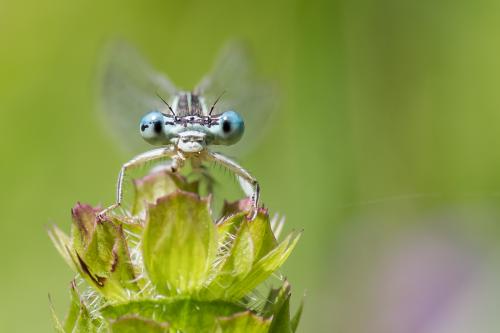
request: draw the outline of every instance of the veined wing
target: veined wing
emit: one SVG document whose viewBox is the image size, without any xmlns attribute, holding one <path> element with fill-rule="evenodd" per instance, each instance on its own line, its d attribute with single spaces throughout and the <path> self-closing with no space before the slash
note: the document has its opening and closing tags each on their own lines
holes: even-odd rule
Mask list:
<svg viewBox="0 0 500 333">
<path fill-rule="evenodd" d="M 245 133 L 240 142 L 232 146 L 226 147 L 216 147 L 231 155 L 240 155 L 250 149 L 263 135 L 264 130 L 268 125 L 270 116 L 276 104 L 276 96 L 274 87 L 269 83 L 257 77 L 248 51 L 244 44 L 239 42 L 231 42 L 224 47 L 215 63 L 213 71 L 202 80 L 196 88 L 195 92 L 204 96 L 209 110 L 213 103 L 221 96 L 212 114 L 221 113 L 228 110 L 235 110 L 243 116 L 245 123 Z"/>
<path fill-rule="evenodd" d="M 176 93 L 176 88 L 165 76 L 155 71 L 140 55 L 136 49 L 123 42 L 115 42 L 109 46 L 101 68 L 99 106 L 104 116 L 104 124 L 106 128 L 106 132 L 110 132 L 125 149 L 131 152 L 140 152 L 151 148 L 142 138 L 139 132 L 139 123 L 142 116 L 153 109 L 161 110 L 166 107 L 157 95 L 170 102 Z"/>
</svg>

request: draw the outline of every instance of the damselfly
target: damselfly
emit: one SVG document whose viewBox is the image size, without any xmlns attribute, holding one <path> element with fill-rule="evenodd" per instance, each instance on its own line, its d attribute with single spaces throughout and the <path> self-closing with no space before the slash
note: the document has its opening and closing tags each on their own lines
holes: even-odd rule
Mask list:
<svg viewBox="0 0 500 333">
<path fill-rule="evenodd" d="M 252 207 L 248 214 L 248 219 L 254 219 L 258 210 L 260 189 L 257 179 L 232 159 L 220 153 L 211 151 L 210 147 L 215 145 L 230 146 L 243 139 L 243 132 L 257 137 L 258 132 L 262 129 L 272 104 L 272 96 L 268 85 L 258 80 L 254 75 L 245 50 L 240 44 L 232 43 L 225 48 L 219 57 L 211 74 L 207 76 L 191 91 L 177 89 L 166 76 L 160 74 L 144 61 L 134 49 L 123 43 L 111 46 L 103 68 L 102 81 L 102 108 L 106 117 L 106 123 L 113 127 L 119 141 L 132 150 L 143 149 L 140 138 L 159 147 L 139 154 L 123 165 L 120 171 L 117 184 L 116 203 L 99 212 L 100 217 L 122 204 L 124 177 L 130 169 L 158 159 L 170 158 L 161 168 L 171 172 L 178 172 L 189 160 L 194 170 L 200 168 L 204 162 L 214 162 L 225 167 L 236 175 L 244 192 L 252 200 Z"/>
</svg>

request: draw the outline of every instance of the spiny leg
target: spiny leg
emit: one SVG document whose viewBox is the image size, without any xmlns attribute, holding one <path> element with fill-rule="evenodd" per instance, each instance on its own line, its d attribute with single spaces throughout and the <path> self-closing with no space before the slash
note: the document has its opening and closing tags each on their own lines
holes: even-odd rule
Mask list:
<svg viewBox="0 0 500 333">
<path fill-rule="evenodd" d="M 260 193 L 260 188 L 257 179 L 251 175 L 248 171 L 235 162 L 229 158 L 219 153 L 212 152 L 208 152 L 208 158 L 215 162 L 220 164 L 236 174 L 239 177 L 245 181 L 251 186 L 252 190 L 251 198 L 252 202 L 252 210 L 247 217 L 249 220 L 253 220 L 256 218 L 258 211 L 258 205 Z M 242 186 L 243 192 L 247 193 L 244 186 Z"/>
<path fill-rule="evenodd" d="M 108 207 L 103 210 L 98 214 L 98 218 L 102 219 L 106 213 L 120 206 L 122 202 L 123 196 L 123 183 L 126 172 L 131 168 L 139 166 L 147 162 L 157 159 L 165 157 L 173 157 L 176 153 L 174 147 L 170 146 L 169 147 L 154 149 L 138 155 L 123 165 L 121 169 L 118 177 L 116 193 L 116 202 L 112 205 Z M 176 171 L 179 166 L 177 165 L 178 163 L 177 159 L 173 158 L 171 165 L 171 171 Z"/>
</svg>

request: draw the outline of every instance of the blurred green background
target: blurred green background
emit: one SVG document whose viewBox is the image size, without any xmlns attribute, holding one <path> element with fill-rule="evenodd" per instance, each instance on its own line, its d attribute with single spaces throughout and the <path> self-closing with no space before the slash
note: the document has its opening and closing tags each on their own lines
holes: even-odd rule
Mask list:
<svg viewBox="0 0 500 333">
<path fill-rule="evenodd" d="M 118 167 L 131 156 L 124 155 L 104 131 L 95 111 L 95 74 L 103 46 L 111 39 L 122 38 L 137 46 L 148 59 L 181 86 L 192 86 L 209 69 L 218 50 L 228 38 L 244 38 L 251 45 L 260 73 L 278 83 L 282 101 L 271 129 L 252 153 L 241 160 L 261 181 L 265 205 L 287 215 L 287 228 L 305 228 L 304 237 L 283 271 L 295 287 L 294 307 L 306 291 L 306 307 L 300 331 L 359 333 L 496 332 L 500 329 L 500 255 L 499 219 L 500 193 L 500 1 L 406 1 L 402 0 L 272 1 L 16 1 L 0 0 L 0 154 L 0 235 L 0 332 L 51 332 L 47 293 L 51 294 L 58 312 L 64 312 L 68 301 L 67 287 L 72 275 L 53 248 L 43 227 L 54 222 L 68 229 L 71 208 L 76 201 L 107 204 L 112 203 Z"/>
</svg>

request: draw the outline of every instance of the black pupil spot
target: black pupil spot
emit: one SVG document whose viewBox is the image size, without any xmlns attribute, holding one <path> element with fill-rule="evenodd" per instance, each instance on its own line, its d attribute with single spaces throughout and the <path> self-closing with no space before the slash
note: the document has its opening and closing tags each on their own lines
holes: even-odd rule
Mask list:
<svg viewBox="0 0 500 333">
<path fill-rule="evenodd" d="M 157 121 L 153 123 L 154 128 L 153 126 L 154 131 L 156 134 L 160 134 L 162 131 L 162 125 L 161 121 Z"/>
<path fill-rule="evenodd" d="M 222 129 L 224 133 L 227 133 L 231 131 L 231 123 L 228 121 L 223 121 L 222 125 Z"/>
</svg>

